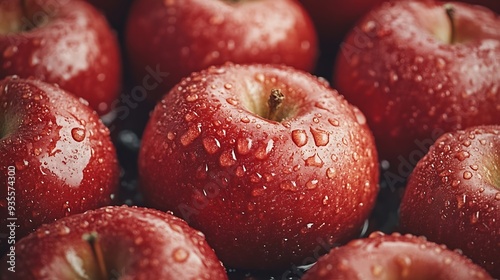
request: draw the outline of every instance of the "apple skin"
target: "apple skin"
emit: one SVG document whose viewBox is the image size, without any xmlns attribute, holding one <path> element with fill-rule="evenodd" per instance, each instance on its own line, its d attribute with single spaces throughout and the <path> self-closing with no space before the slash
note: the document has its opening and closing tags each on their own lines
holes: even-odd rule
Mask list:
<svg viewBox="0 0 500 280">
<path fill-rule="evenodd" d="M 477 125 L 500 124 L 500 118 L 500 41 L 500 18 L 486 8 L 476 7 L 461 3 L 455 2 L 456 42 L 452 44 L 445 42 L 449 36 L 451 27 L 442 3 L 437 3 L 430 1 L 398 1 L 391 3 L 386 3 L 369 13 L 347 37 L 338 56 L 334 77 L 336 86 L 349 102 L 359 107 L 366 116 L 376 140 L 381 159 L 386 159 L 396 167 L 414 151 L 422 150 L 417 142 L 433 143 L 443 133 Z M 426 146 L 420 157 L 424 155 L 430 144 Z"/>
<path fill-rule="evenodd" d="M 466 257 L 441 245 L 428 241 L 423 237 L 394 233 L 390 235 L 386 235 L 380 232 L 374 232 L 368 238 L 355 240 L 342 247 L 335 248 L 327 255 L 323 257 L 304 275 L 303 280 L 321 280 L 392 279 L 429 279 L 452 280 L 493 279 L 485 270 Z"/>
<path fill-rule="evenodd" d="M 332 244 L 345 242 L 359 233 L 363 223 L 373 208 L 378 191 L 378 162 L 374 141 L 361 112 L 349 104 L 323 81 L 299 70 L 283 66 L 227 64 L 221 67 L 212 67 L 182 80 L 156 107 L 144 132 L 139 158 L 139 170 L 140 184 L 146 205 L 162 210 L 170 210 L 204 233 L 221 260 L 229 267 L 248 269 L 277 270 L 286 268 L 293 263 L 302 262 L 320 244 Z M 279 122 L 264 117 L 268 111 L 267 100 L 272 89 L 282 89 L 286 97 L 278 118 L 289 117 Z"/>
<path fill-rule="evenodd" d="M 320 40 L 329 45 L 339 42 L 355 24 L 360 19 L 373 8 L 381 4 L 385 0 L 357 0 L 346 2 L 348 1 L 334 0 L 300 0 L 301 3 L 310 15 L 315 25 Z"/>
<path fill-rule="evenodd" d="M 141 81 L 149 73 L 146 68 L 152 68 L 168 74 L 160 85 L 151 91 L 151 100 L 158 100 L 183 78 L 195 71 L 200 71 L 214 65 L 220 65 L 229 61 L 235 63 L 260 63 L 283 64 L 311 72 L 314 68 L 317 54 L 317 39 L 313 24 L 305 10 L 296 1 L 286 0 L 258 0 L 254 1 L 202 0 L 167 1 L 145 0 L 134 1 L 129 15 L 126 33 L 126 45 L 133 75 L 137 81 Z"/>
<path fill-rule="evenodd" d="M 26 10 L 21 9 L 21 0 L 8 0 L 0 2 L 0 12 L 1 16 L 8 15 L 5 19 L 0 21 L 0 79 L 10 75 L 17 75 L 23 78 L 34 77 L 50 83 L 57 83 L 62 88 L 78 96 L 86 99 L 94 109 L 101 115 L 110 111 L 112 102 L 118 97 L 121 85 L 121 60 L 120 51 L 116 36 L 112 31 L 103 15 L 91 5 L 83 1 L 67 0 L 25 0 Z M 31 26 L 27 22 L 40 23 L 43 18 L 47 19 L 48 23 Z M 23 27 L 33 27 L 26 31 L 22 31 Z M 12 28 L 7 28 L 7 24 L 12 24 Z"/>
<path fill-rule="evenodd" d="M 402 230 L 415 234 L 424 235 L 433 241 L 445 244 L 451 248 L 459 248 L 476 263 L 484 267 L 494 278 L 500 278 L 500 151 L 500 126 L 480 126 L 461 131 L 446 134 L 437 140 L 428 153 L 417 165 L 409 180 L 400 208 L 400 222 Z"/>
<path fill-rule="evenodd" d="M 111 204 L 113 201 L 111 197 L 117 193 L 119 170 L 114 147 L 109 136 L 109 131 L 101 122 L 98 115 L 83 101 L 55 86 L 31 79 L 23 80 L 13 76 L 0 81 L 0 155 L 0 172 L 2 180 L 0 182 L 0 216 L 2 229 L 6 228 L 8 215 L 7 207 L 11 197 L 7 197 L 8 191 L 7 175 L 9 166 L 15 167 L 15 217 L 19 226 L 16 230 L 16 238 L 18 239 L 28 234 L 41 225 L 69 215 Z M 2 239 L 2 246 L 4 246 L 6 239 Z"/>
<path fill-rule="evenodd" d="M 182 220 L 170 214 L 144 208 L 122 206 L 116 207 L 106 207 L 61 219 L 51 224 L 44 225 L 35 232 L 22 239 L 16 246 L 16 273 L 8 272 L 7 255 L 2 259 L 0 279 L 24 279 L 28 280 L 57 279 L 83 279 L 75 271 L 81 271 L 90 277 L 84 279 L 100 279 L 98 266 L 89 244 L 82 238 L 85 234 L 96 233 L 97 238 L 110 279 L 163 279 L 167 280 L 188 279 L 228 279 L 225 270 L 213 251 L 206 242 L 203 234 L 191 228 Z"/>
</svg>

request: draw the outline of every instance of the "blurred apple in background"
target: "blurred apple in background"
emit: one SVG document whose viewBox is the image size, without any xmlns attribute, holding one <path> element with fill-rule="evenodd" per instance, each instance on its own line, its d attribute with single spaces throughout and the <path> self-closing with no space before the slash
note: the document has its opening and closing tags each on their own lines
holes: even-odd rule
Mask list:
<svg viewBox="0 0 500 280">
<path fill-rule="evenodd" d="M 344 246 L 333 249 L 329 254 L 321 258 L 304 276 L 301 280 L 318 280 L 385 279 L 423 279 L 446 280 L 480 280 L 493 279 L 485 270 L 466 257 L 441 245 L 428 241 L 423 237 L 394 233 L 390 235 L 385 235 L 380 232 L 374 232 L 368 238 L 355 240 Z"/>
<path fill-rule="evenodd" d="M 152 90 L 151 100 L 158 100 L 183 78 L 195 71 L 199 71 L 213 65 L 219 65 L 229 61 L 236 63 L 261 63 L 284 64 L 311 72 L 315 65 L 317 53 L 317 40 L 313 24 L 305 10 L 294 0 L 257 0 L 253 1 L 239 0 L 189 0 L 177 1 L 137 0 L 132 6 L 128 21 L 126 35 L 126 45 L 133 75 L 139 83 L 145 76 L 153 72 L 163 79 L 159 86 Z"/>
<path fill-rule="evenodd" d="M 33 77 L 51 83 L 57 83 L 62 88 L 79 97 L 84 97 L 101 116 L 111 110 L 111 104 L 118 96 L 121 85 L 121 57 L 116 35 L 111 29 L 103 15 L 91 5 L 83 1 L 75 0 L 5 0 L 0 2 L 0 79 L 13 74 L 24 78 Z"/>
<path fill-rule="evenodd" d="M 475 262 L 488 270 L 493 277 L 500 279 L 500 126 L 483 126 L 446 134 L 437 140 L 428 153 L 417 165 L 409 180 L 401 205 L 400 214 L 400 223 L 402 229 L 413 234 L 424 235 L 432 241 L 445 244 L 452 249 L 460 249 Z"/>
<path fill-rule="evenodd" d="M 19 242 L 16 249 L 16 272 L 6 271 L 9 267 L 9 255 L 3 258 L 0 265 L 0 279 L 16 279 L 31 280 L 54 279 L 64 280 L 81 279 L 160 279 L 164 280 L 201 279 L 228 280 L 225 270 L 213 251 L 206 242 L 203 234 L 191 228 L 183 221 L 169 214 L 144 208 L 123 207 L 107 207 L 61 219 L 51 224 L 45 225 Z"/>
<path fill-rule="evenodd" d="M 119 171 L 114 147 L 109 136 L 108 130 L 101 122 L 98 115 L 83 101 L 55 86 L 31 79 L 23 80 L 16 77 L 9 77 L 0 82 L 0 178 L 0 227 L 6 230 L 9 218 L 16 218 L 15 222 L 18 226 L 15 230 L 15 236 L 18 240 L 41 225 L 69 215 L 111 204 L 118 188 Z M 3 249 L 7 239 L 1 239 Z"/>
<path fill-rule="evenodd" d="M 405 161 L 415 164 L 425 153 L 430 145 L 443 133 L 476 125 L 500 123 L 500 47 L 500 18 L 494 13 L 484 8 L 456 2 L 447 4 L 433 1 L 397 1 L 392 3 L 386 3 L 369 13 L 351 32 L 343 43 L 338 57 L 334 76 L 335 84 L 348 101 L 359 107 L 366 116 L 376 140 L 381 159 L 387 159 L 400 173 L 404 173 L 400 168 Z"/>
</svg>

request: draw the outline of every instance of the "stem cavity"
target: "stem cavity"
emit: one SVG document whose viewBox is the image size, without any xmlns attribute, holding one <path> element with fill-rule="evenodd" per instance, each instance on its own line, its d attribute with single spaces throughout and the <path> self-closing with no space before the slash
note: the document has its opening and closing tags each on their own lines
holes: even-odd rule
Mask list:
<svg viewBox="0 0 500 280">
<path fill-rule="evenodd" d="M 93 233 L 86 234 L 82 237 L 89 245 L 91 249 L 94 260 L 97 265 L 98 266 L 100 279 L 104 280 L 109 279 L 108 276 L 106 265 L 104 259 L 104 257 L 101 246 L 100 247 L 98 235 L 96 232 L 91 232 Z"/>
<path fill-rule="evenodd" d="M 450 33 L 449 43 L 451 44 L 455 43 L 456 37 L 456 30 L 455 17 L 455 13 L 456 11 L 454 6 L 450 3 L 446 3 L 444 6 L 444 8 L 445 10 L 450 23 L 451 28 Z"/>
</svg>

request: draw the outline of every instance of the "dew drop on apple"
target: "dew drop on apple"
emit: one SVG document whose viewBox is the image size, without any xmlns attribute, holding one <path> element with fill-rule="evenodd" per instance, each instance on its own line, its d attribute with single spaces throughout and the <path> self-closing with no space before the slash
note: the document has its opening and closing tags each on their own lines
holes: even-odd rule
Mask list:
<svg viewBox="0 0 500 280">
<path fill-rule="evenodd" d="M 305 160 L 305 165 L 308 166 L 321 167 L 319 168 L 323 167 L 324 163 L 322 159 L 316 154 L 314 154 L 314 155 L 310 157 Z"/>
<path fill-rule="evenodd" d="M 326 146 L 329 142 L 329 136 L 327 132 L 323 130 L 319 129 L 311 128 L 310 130 L 314 140 L 316 146 Z"/>
<path fill-rule="evenodd" d="M 311 180 L 306 183 L 306 188 L 310 190 L 316 189 L 318 187 L 319 181 L 320 180 Z"/>
<path fill-rule="evenodd" d="M 225 151 L 220 155 L 219 160 L 219 164 L 223 167 L 229 167 L 234 165 L 235 163 L 236 165 L 236 156 L 234 150 L 229 150 L 231 151 Z"/>
<path fill-rule="evenodd" d="M 463 178 L 467 180 L 471 179 L 473 176 L 471 172 L 467 171 L 466 170 L 463 174 Z"/>
<path fill-rule="evenodd" d="M 307 144 L 308 140 L 308 138 L 307 134 L 305 130 L 295 130 L 293 131 L 292 132 L 292 139 L 295 144 L 299 147 L 301 147 Z"/>
<path fill-rule="evenodd" d="M 267 144 L 266 146 L 259 147 L 256 152 L 255 155 L 256 158 L 262 160 L 268 158 L 271 152 L 274 147 L 274 141 L 272 140 L 270 140 Z"/>
<path fill-rule="evenodd" d="M 9 58 L 11 57 L 18 52 L 18 47 L 16 46 L 10 46 L 4 50 L 3 54 L 4 58 Z"/>
<path fill-rule="evenodd" d="M 497 194 L 496 192 L 495 199 L 495 200 L 500 201 L 500 192 L 498 192 Z"/>
<path fill-rule="evenodd" d="M 200 136 L 201 132 L 201 124 L 196 124 L 198 125 L 191 125 L 186 133 L 181 136 L 180 141 L 183 146 L 187 146 L 191 144 L 194 140 Z"/>
<path fill-rule="evenodd" d="M 25 160 L 21 160 L 23 161 L 19 161 L 15 163 L 15 166 L 17 170 L 24 170 L 29 164 L 29 162 Z"/>
<path fill-rule="evenodd" d="M 246 138 L 239 138 L 237 139 L 236 148 L 238 154 L 243 155 L 247 155 L 250 151 L 252 147 L 252 139 Z"/>
<path fill-rule="evenodd" d="M 294 192 L 298 191 L 297 183 L 294 181 L 285 181 L 280 184 L 280 189 L 284 190 L 285 191 L 290 191 Z"/>
<path fill-rule="evenodd" d="M 335 178 L 336 172 L 336 170 L 332 167 L 331 167 L 327 169 L 326 172 L 326 176 L 330 179 L 331 179 Z"/>
<path fill-rule="evenodd" d="M 265 191 L 266 191 L 266 187 L 264 186 L 262 187 L 253 189 L 251 193 L 252 196 L 254 197 L 258 197 L 264 195 Z"/>
<path fill-rule="evenodd" d="M 238 105 L 238 101 L 236 99 L 232 98 L 227 98 L 226 101 L 227 103 L 234 106 Z"/>
<path fill-rule="evenodd" d="M 71 131 L 72 138 L 76 141 L 78 142 L 82 142 L 85 139 L 86 133 L 85 129 L 79 128 L 73 128 Z"/>
</svg>

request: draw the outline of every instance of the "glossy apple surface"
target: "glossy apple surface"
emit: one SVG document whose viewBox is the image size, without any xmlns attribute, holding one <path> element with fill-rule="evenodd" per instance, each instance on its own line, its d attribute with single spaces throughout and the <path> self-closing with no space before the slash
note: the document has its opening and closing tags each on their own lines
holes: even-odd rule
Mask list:
<svg viewBox="0 0 500 280">
<path fill-rule="evenodd" d="M 459 248 L 475 262 L 488 270 L 492 276 L 496 278 L 500 277 L 500 134 L 500 126 L 482 126 L 472 128 L 462 131 L 446 134 L 439 138 L 429 152 L 418 164 L 410 178 L 400 209 L 400 223 L 403 230 L 413 233 L 427 236 L 430 240 L 445 244 L 452 248 Z"/>
<path fill-rule="evenodd" d="M 2 273 L 1 279 L 61 279 L 163 279 L 167 280 L 190 279 L 227 279 L 225 270 L 213 251 L 206 242 L 203 234 L 191 228 L 183 221 L 169 214 L 144 208 L 121 206 L 123 207 L 106 207 L 61 219 L 54 223 L 45 225 L 19 242 L 16 248 L 16 273 L 8 272 L 8 256 L 4 257 L 0 266 Z M 90 235 L 94 236 L 92 243 L 87 241 Z"/>
<path fill-rule="evenodd" d="M 352 280 L 357 279 L 361 280 L 376 279 L 427 279 L 446 280 L 493 279 L 484 269 L 473 263 L 466 257 L 441 245 L 428 241 L 424 238 L 410 235 L 401 235 L 397 233 L 386 235 L 380 232 L 374 232 L 368 238 L 355 240 L 342 247 L 335 248 L 327 255 L 321 258 L 306 274 L 302 280 Z"/>
<path fill-rule="evenodd" d="M 115 35 L 111 30 L 104 16 L 88 3 L 76 0 L 6 0 L 0 2 L 0 79 L 13 74 L 23 78 L 34 77 L 50 83 L 57 83 L 62 88 L 80 97 L 85 98 L 100 115 L 107 113 L 111 108 L 111 104 L 118 96 L 121 80 L 121 60 L 119 46 Z"/>
<path fill-rule="evenodd" d="M 156 107 L 143 136 L 139 160 L 140 185 L 143 191 L 146 205 L 163 210 L 171 210 L 196 228 L 204 232 L 221 260 L 230 267 L 253 269 L 284 269 L 293 262 L 300 262 L 322 244 L 344 242 L 357 234 L 373 207 L 378 190 L 378 171 L 377 156 L 372 136 L 360 111 L 349 104 L 323 81 L 301 71 L 282 66 L 256 65 L 243 66 L 228 64 L 221 67 L 213 67 L 182 80 Z M 276 110 L 271 109 L 270 95 L 278 89 L 284 98 Z"/>
<path fill-rule="evenodd" d="M 5 229 L 9 223 L 8 218 L 16 218 L 16 239 L 21 238 L 41 225 L 69 215 L 111 204 L 112 197 L 117 191 L 119 173 L 115 150 L 111 141 L 108 130 L 101 122 L 98 115 L 81 100 L 55 86 L 31 79 L 25 80 L 14 77 L 8 77 L 0 82 L 0 155 L 0 208 L 1 228 Z M 6 240 L 2 238 L 2 247 Z"/>
<path fill-rule="evenodd" d="M 447 10 L 443 3 L 407 1 L 398 1 L 393 3 L 387 3 L 373 11 L 357 25 L 347 38 L 338 57 L 334 79 L 340 92 L 365 114 L 376 139 L 381 158 L 389 160 L 396 167 L 411 155 L 412 151 L 420 151 L 421 157 L 425 154 L 429 145 L 445 132 L 483 124 L 500 124 L 500 36 L 500 19 L 494 13 L 483 8 L 460 3 L 451 3 L 453 10 L 453 26 L 447 14 Z"/>
<path fill-rule="evenodd" d="M 229 61 L 236 63 L 262 63 L 283 64 L 309 71 L 313 70 L 317 52 L 316 36 L 312 22 L 303 8 L 294 1 L 288 0 L 258 0 L 254 1 L 242 0 L 195 0 L 173 1 L 140 0 L 134 2 L 129 16 L 126 34 L 126 43 L 131 64 L 131 69 L 137 81 L 142 81 L 144 77 L 153 71 L 164 75 L 157 78 L 161 85 L 150 90 L 153 99 L 158 100 L 183 78 L 195 71 L 199 71 L 213 65 L 219 65 Z"/>
</svg>

